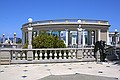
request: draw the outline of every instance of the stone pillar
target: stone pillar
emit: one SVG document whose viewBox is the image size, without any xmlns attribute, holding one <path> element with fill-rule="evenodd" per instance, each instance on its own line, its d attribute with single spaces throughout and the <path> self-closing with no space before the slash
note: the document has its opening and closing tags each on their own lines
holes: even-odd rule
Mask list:
<svg viewBox="0 0 120 80">
<path fill-rule="evenodd" d="M 49 31 L 50 33 L 50 37 L 52 34 L 52 29 L 50 29 Z"/>
<path fill-rule="evenodd" d="M 66 43 L 66 47 L 68 47 L 68 29 L 64 29 L 66 30 L 66 42 L 65 40 Z"/>
<path fill-rule="evenodd" d="M 92 40 L 91 42 L 92 38 L 91 40 L 92 37 L 91 36 L 91 31 L 89 29 L 88 34 L 88 45 L 91 45 Z"/>
<path fill-rule="evenodd" d="M 112 41 L 112 36 L 109 37 L 110 41 L 109 42 L 111 46 L 112 44 L 111 45 Z"/>
<path fill-rule="evenodd" d="M 25 43 L 28 43 L 28 31 L 26 31 L 25 34 Z"/>
<path fill-rule="evenodd" d="M 110 45 L 110 41 L 109 32 L 107 29 L 107 42 L 106 40 L 107 45 Z"/>
<path fill-rule="evenodd" d="M 33 51 L 29 50 L 32 49 L 32 29 L 33 31 L 32 24 L 32 19 L 30 17 L 28 20 L 29 24 L 28 31 L 28 49 L 29 49 L 27 53 L 27 59 L 28 61 L 32 61 L 33 59 Z"/>
<path fill-rule="evenodd" d="M 116 28 L 115 30 L 115 46 L 117 46 L 118 40 L 118 32 Z"/>
<path fill-rule="evenodd" d="M 93 47 L 94 43 L 94 32 L 93 31 L 91 32 L 92 36 L 92 44 L 91 44 Z"/>
<path fill-rule="evenodd" d="M 59 36 L 59 40 L 61 40 L 61 31 L 58 31 Z"/>
<path fill-rule="evenodd" d="M 81 35 L 82 31 L 82 28 L 80 26 L 78 29 L 78 48 L 82 47 L 81 46 L 81 37 L 82 33 Z"/>
<path fill-rule="evenodd" d="M 32 30 L 33 28 L 32 27 L 28 27 L 28 49 L 32 49 L 32 43 L 31 45 L 32 41 Z"/>
<path fill-rule="evenodd" d="M 82 45 L 81 44 L 81 40 L 82 30 L 81 25 L 79 25 L 78 32 L 78 47 L 79 49 Z M 77 59 L 82 59 L 83 57 L 83 53 L 82 55 L 83 50 L 80 49 L 80 51 L 78 48 L 77 53 Z"/>
<path fill-rule="evenodd" d="M 71 46 L 71 34 L 69 30 L 68 33 L 68 46 Z"/>
<path fill-rule="evenodd" d="M 37 37 L 39 35 L 39 31 L 41 30 L 37 30 Z"/>
<path fill-rule="evenodd" d="M 101 39 L 101 32 L 100 34 L 101 30 L 99 28 L 98 30 L 98 41 L 102 40 Z"/>
<path fill-rule="evenodd" d="M 22 45 L 26 44 L 25 43 L 25 33 L 26 32 L 22 31 Z"/>
<path fill-rule="evenodd" d="M 84 28 L 82 31 L 82 36 L 83 34 L 82 39 L 82 45 L 84 48 L 85 44 L 85 37 Z"/>
<path fill-rule="evenodd" d="M 96 30 L 94 30 L 92 35 L 93 39 L 93 44 L 94 46 L 94 42 L 95 44 L 98 38 L 98 31 Z"/>
</svg>

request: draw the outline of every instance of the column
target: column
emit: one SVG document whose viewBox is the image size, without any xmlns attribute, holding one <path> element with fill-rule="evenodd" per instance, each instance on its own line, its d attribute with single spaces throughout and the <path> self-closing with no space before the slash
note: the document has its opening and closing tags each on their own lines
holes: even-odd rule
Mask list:
<svg viewBox="0 0 120 80">
<path fill-rule="evenodd" d="M 112 44 L 112 36 L 109 37 L 110 41 L 109 42 L 111 46 Z"/>
<path fill-rule="evenodd" d="M 92 40 L 91 42 L 92 39 L 91 38 L 91 31 L 89 29 L 88 34 L 88 45 L 91 45 Z"/>
<path fill-rule="evenodd" d="M 32 30 L 33 28 L 32 27 L 28 27 L 28 49 L 32 49 L 32 43 L 31 45 L 32 41 Z"/>
<path fill-rule="evenodd" d="M 94 33 L 95 35 L 94 31 L 91 32 L 92 36 L 92 44 L 91 44 L 93 47 L 94 43 Z"/>
<path fill-rule="evenodd" d="M 107 42 L 106 40 L 107 45 L 110 45 L 110 40 L 109 37 L 110 39 L 109 35 L 109 31 L 107 29 Z"/>
<path fill-rule="evenodd" d="M 25 43 L 28 43 L 28 31 L 26 31 L 25 34 Z"/>
<path fill-rule="evenodd" d="M 71 34 L 69 30 L 68 33 L 68 46 L 71 46 Z"/>
<path fill-rule="evenodd" d="M 98 41 L 102 40 L 101 39 L 101 32 L 100 34 L 101 30 L 99 28 L 98 30 Z"/>
<path fill-rule="evenodd" d="M 39 31 L 41 30 L 37 30 L 37 37 L 39 35 Z"/>
<path fill-rule="evenodd" d="M 65 40 L 66 44 L 66 47 L 68 47 L 68 29 L 65 29 L 66 33 L 66 42 Z"/>
<path fill-rule="evenodd" d="M 25 33 L 26 32 L 22 31 L 22 45 L 26 44 L 25 43 Z"/>
<path fill-rule="evenodd" d="M 84 28 L 82 31 L 82 36 L 83 34 L 82 39 L 82 46 L 85 46 L 85 37 Z"/>
<path fill-rule="evenodd" d="M 99 31 L 95 30 L 93 32 L 92 38 L 93 36 L 93 46 L 95 42 L 96 43 L 98 36 L 97 38 L 98 34 L 97 32 Z"/>
<path fill-rule="evenodd" d="M 61 31 L 58 31 L 59 36 L 59 40 L 61 40 Z"/>
</svg>

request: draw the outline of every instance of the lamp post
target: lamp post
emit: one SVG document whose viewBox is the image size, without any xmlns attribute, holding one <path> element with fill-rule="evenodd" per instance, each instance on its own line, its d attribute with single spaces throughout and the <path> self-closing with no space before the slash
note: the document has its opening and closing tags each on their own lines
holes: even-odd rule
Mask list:
<svg viewBox="0 0 120 80">
<path fill-rule="evenodd" d="M 91 44 L 93 47 L 94 43 L 94 31 L 91 32 L 92 36 L 92 44 Z"/>
</svg>

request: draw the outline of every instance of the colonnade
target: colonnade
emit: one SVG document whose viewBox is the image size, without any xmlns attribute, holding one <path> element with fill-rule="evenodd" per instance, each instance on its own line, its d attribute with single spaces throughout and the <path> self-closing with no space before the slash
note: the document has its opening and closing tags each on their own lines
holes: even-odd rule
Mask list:
<svg viewBox="0 0 120 80">
<path fill-rule="evenodd" d="M 96 30 L 89 30 L 91 29 L 88 30 L 80 28 L 78 28 L 77 31 L 70 31 L 69 29 L 65 29 L 64 33 L 62 33 L 60 33 L 64 31 L 58 31 L 58 35 L 59 39 L 63 40 L 63 35 L 61 36 L 62 35 L 60 34 L 64 34 L 65 40 L 64 41 L 67 47 L 71 45 L 72 46 L 73 45 L 77 45 L 79 47 L 90 45 L 92 45 L 93 46 L 96 41 L 100 41 L 101 39 L 101 30 L 100 29 Z M 24 32 L 22 32 L 22 41 L 24 45 L 28 40 L 28 31 Z M 40 30 L 34 30 L 33 28 L 32 32 L 31 36 L 32 34 L 32 38 L 35 34 L 36 36 L 40 34 Z M 53 30 L 52 33 L 50 30 L 50 34 L 52 34 Z"/>
<path fill-rule="evenodd" d="M 108 31 L 106 32 L 107 29 L 106 28 L 104 33 L 104 31 L 101 27 L 89 27 L 85 28 L 83 25 L 82 27 L 81 20 L 78 20 L 77 25 L 79 26 L 75 29 L 73 25 L 74 30 L 72 31 L 76 31 L 76 34 L 72 35 L 74 34 L 71 33 L 72 29 L 69 29 L 69 26 L 65 28 L 62 28 L 62 29 L 59 27 L 61 29 L 54 29 L 52 30 L 52 29 L 49 25 L 50 29 L 49 29 L 45 29 L 46 31 L 49 30 L 49 31 L 51 35 L 53 30 L 54 32 L 55 30 L 58 31 L 59 40 L 60 38 L 61 40 L 61 36 L 63 39 L 63 36 L 60 35 L 62 30 L 65 32 L 64 34 L 63 32 L 65 40 L 64 41 L 66 45 L 66 47 L 69 47 L 71 45 L 77 45 L 77 47 L 92 46 L 93 46 L 96 41 L 98 41 L 103 40 L 107 42 L 105 43 L 109 43 L 109 35 Z M 34 33 L 34 31 L 36 36 L 39 35 L 40 31 L 41 28 L 38 28 L 32 27 L 32 19 L 30 19 L 28 24 L 28 29 L 26 30 L 22 30 L 22 37 L 23 41 L 22 39 L 23 44 L 24 44 L 28 41 L 29 44 L 31 45 L 30 43 Z M 43 28 L 42 30 L 44 30 Z M 103 32 L 101 31 L 103 30 Z"/>
</svg>

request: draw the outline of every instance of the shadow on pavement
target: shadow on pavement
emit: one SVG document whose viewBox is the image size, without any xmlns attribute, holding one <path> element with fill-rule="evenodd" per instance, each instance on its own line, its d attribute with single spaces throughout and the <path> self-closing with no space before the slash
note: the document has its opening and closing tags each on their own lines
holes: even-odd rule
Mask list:
<svg viewBox="0 0 120 80">
<path fill-rule="evenodd" d="M 114 60 L 113 65 L 120 65 L 120 60 L 119 61 L 115 61 Z"/>
<path fill-rule="evenodd" d="M 112 77 L 106 77 L 98 76 L 90 75 L 75 73 L 77 74 L 64 75 L 52 75 L 45 77 L 41 79 L 37 79 L 40 80 L 118 80 L 118 78 Z"/>
</svg>

